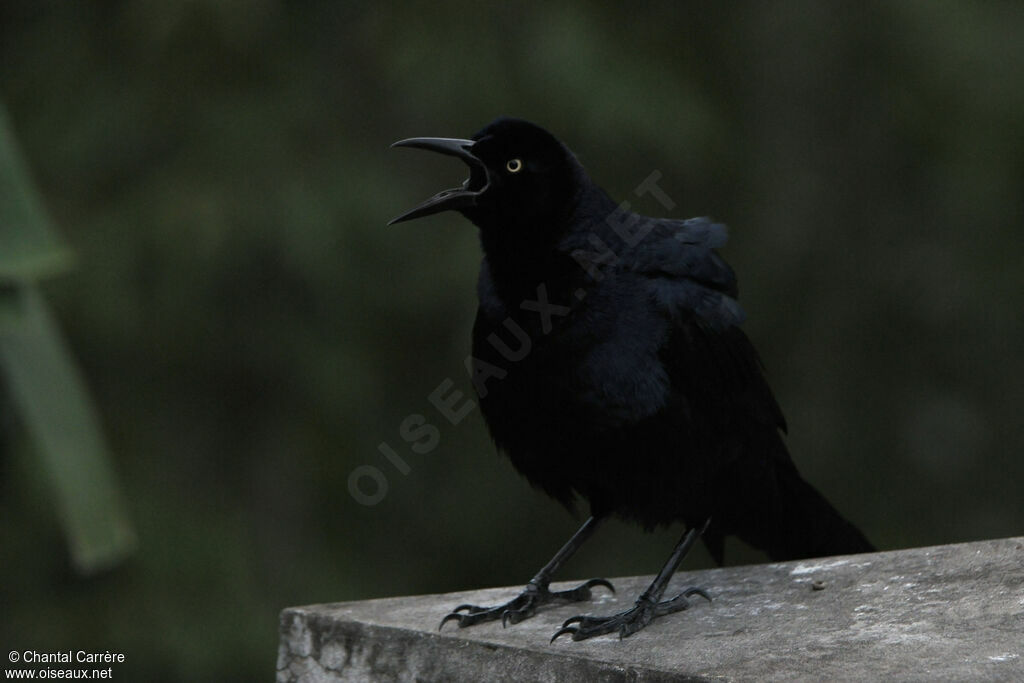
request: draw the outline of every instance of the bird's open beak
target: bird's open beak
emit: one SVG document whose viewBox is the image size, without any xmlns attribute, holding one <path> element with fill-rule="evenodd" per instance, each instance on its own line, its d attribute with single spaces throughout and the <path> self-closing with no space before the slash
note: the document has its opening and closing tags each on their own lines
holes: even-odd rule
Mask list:
<svg viewBox="0 0 1024 683">
<path fill-rule="evenodd" d="M 470 166 L 470 175 L 461 187 L 444 190 L 410 210 L 389 221 L 389 225 L 452 209 L 460 209 L 475 205 L 478 196 L 487 189 L 489 180 L 485 164 L 471 152 L 476 141 L 461 139 L 423 137 L 406 139 L 393 143 L 391 147 L 412 147 L 435 151 L 442 154 L 459 157 Z"/>
</svg>

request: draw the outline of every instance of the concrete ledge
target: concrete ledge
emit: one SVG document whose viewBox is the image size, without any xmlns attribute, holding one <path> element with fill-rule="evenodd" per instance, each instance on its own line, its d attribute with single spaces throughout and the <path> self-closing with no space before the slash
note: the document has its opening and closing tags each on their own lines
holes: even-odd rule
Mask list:
<svg viewBox="0 0 1024 683">
<path fill-rule="evenodd" d="M 282 612 L 277 683 L 336 681 L 522 681 L 835 680 L 1024 680 L 1024 537 L 999 540 L 795 562 L 680 572 L 665 595 L 689 585 L 703 586 L 715 596 L 712 605 L 698 599 L 691 610 L 662 618 L 626 641 L 609 635 L 578 643 L 564 638 L 549 646 L 549 638 L 566 618 L 582 613 L 606 614 L 629 607 L 652 577 L 615 578 L 617 596 L 600 595 L 594 602 L 552 607 L 522 623 L 503 629 L 500 622 L 460 629 L 451 624 L 438 634 L 439 620 L 459 603 L 497 604 L 517 595 L 521 587 L 288 608 Z"/>
</svg>

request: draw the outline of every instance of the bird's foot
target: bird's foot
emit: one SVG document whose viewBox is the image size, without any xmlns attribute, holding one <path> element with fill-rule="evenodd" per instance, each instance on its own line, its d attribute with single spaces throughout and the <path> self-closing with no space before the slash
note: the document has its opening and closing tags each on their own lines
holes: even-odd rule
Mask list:
<svg viewBox="0 0 1024 683">
<path fill-rule="evenodd" d="M 690 605 L 689 597 L 697 595 L 711 601 L 711 597 L 703 588 L 689 587 L 670 600 L 658 602 L 645 595 L 640 597 L 631 609 L 607 617 L 577 616 L 564 621 L 562 628 L 553 635 L 551 643 L 561 635 L 571 634 L 572 640 L 579 641 L 600 635 L 618 631 L 620 638 L 625 638 L 641 630 L 657 617 L 688 609 Z"/>
<path fill-rule="evenodd" d="M 550 591 L 546 583 L 542 584 L 531 581 L 520 595 L 504 604 L 488 607 L 466 604 L 460 605 L 444 618 L 439 626 L 439 631 L 448 621 L 456 621 L 461 628 L 501 618 L 503 627 L 509 623 L 516 624 L 534 615 L 539 606 L 552 602 L 577 602 L 589 600 L 591 596 L 591 589 L 596 586 L 602 586 L 614 593 L 615 589 L 609 581 L 596 577 L 572 589 L 560 591 Z"/>
</svg>

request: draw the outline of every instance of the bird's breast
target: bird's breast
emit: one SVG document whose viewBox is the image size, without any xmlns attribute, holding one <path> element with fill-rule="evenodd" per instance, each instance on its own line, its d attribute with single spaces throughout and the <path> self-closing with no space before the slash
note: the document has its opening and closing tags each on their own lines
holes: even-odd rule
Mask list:
<svg viewBox="0 0 1024 683">
<path fill-rule="evenodd" d="M 666 323 L 640 289 L 621 282 L 615 287 L 595 287 L 584 291 L 583 297 L 568 288 L 548 288 L 546 299 L 540 296 L 515 304 L 482 295 L 473 340 L 474 383 L 483 413 L 496 439 L 540 433 L 547 437 L 577 438 L 583 425 L 590 432 L 608 430 L 639 421 L 660 411 L 669 399 L 670 382 L 658 354 L 667 337 Z"/>
</svg>

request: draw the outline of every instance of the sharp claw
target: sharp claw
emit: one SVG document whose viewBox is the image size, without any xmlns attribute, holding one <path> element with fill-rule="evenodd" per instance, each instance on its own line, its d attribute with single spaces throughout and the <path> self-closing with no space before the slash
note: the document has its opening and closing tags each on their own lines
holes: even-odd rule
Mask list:
<svg viewBox="0 0 1024 683">
<path fill-rule="evenodd" d="M 709 602 L 712 602 L 712 598 L 710 594 L 702 588 L 696 587 L 691 587 L 682 593 L 687 597 L 695 595 L 699 595 L 705 599 Z"/>
<path fill-rule="evenodd" d="M 570 590 L 554 592 L 549 591 L 546 583 L 529 583 L 523 593 L 503 605 L 491 607 L 483 607 L 467 603 L 461 604 L 444 617 L 438 628 L 439 632 L 450 621 L 457 621 L 460 628 L 494 620 L 500 618 L 503 629 L 512 624 L 516 624 L 534 615 L 539 606 L 558 600 L 576 602 L 589 599 L 591 595 L 591 589 L 598 586 L 604 587 L 614 594 L 615 588 L 608 580 L 601 578 L 593 578 Z M 568 620 L 563 628 L 571 624 L 584 621 L 584 616 Z"/>
<path fill-rule="evenodd" d="M 613 594 L 616 592 L 614 586 L 608 580 L 601 578 L 589 579 L 581 586 L 587 588 L 592 588 L 596 586 L 601 586 L 608 589 Z"/>
<path fill-rule="evenodd" d="M 557 638 L 565 634 L 575 634 L 579 629 L 572 627 L 563 627 L 554 634 L 549 642 L 549 644 L 553 643 Z"/>
<path fill-rule="evenodd" d="M 573 641 L 583 640 L 599 635 L 618 632 L 619 639 L 630 637 L 647 626 L 656 618 L 672 612 L 686 609 L 689 605 L 687 597 L 698 595 L 709 601 L 713 600 L 708 592 L 698 587 L 688 587 L 671 600 L 659 602 L 645 595 L 638 599 L 634 607 L 623 612 L 605 617 L 597 617 L 581 615 L 568 618 L 550 640 L 552 644 L 558 637 L 571 633 Z M 595 585 L 605 585 L 609 583 L 603 579 L 592 579 L 579 588 L 583 589 Z"/>
<path fill-rule="evenodd" d="M 464 615 L 459 614 L 454 611 L 453 612 L 444 617 L 438 627 L 438 631 L 441 631 L 444 625 L 448 622 L 454 620 L 459 620 L 461 625 L 461 620 Z"/>
</svg>

